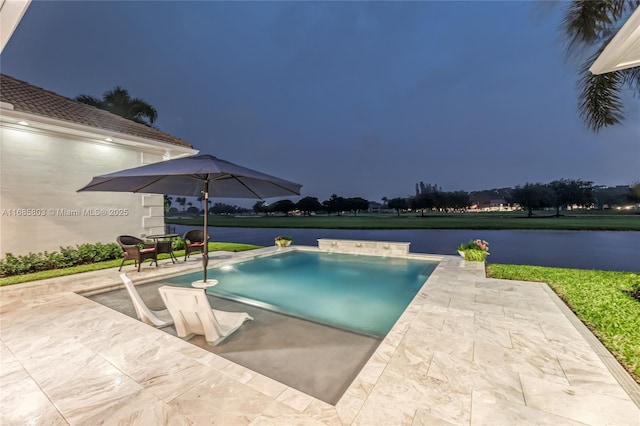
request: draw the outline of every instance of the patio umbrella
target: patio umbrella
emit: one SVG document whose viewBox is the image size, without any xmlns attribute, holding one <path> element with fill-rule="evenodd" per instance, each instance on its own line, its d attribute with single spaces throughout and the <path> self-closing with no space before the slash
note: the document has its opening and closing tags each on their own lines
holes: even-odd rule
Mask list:
<svg viewBox="0 0 640 426">
<path fill-rule="evenodd" d="M 85 186 L 77 191 L 99 191 L 149 193 L 191 196 L 203 196 L 205 204 L 204 224 L 203 283 L 207 281 L 208 247 L 208 211 L 209 197 L 236 198 L 251 198 L 260 199 L 283 196 L 300 195 L 301 185 L 237 165 L 210 155 L 198 155 L 159 162 L 95 177 Z"/>
</svg>

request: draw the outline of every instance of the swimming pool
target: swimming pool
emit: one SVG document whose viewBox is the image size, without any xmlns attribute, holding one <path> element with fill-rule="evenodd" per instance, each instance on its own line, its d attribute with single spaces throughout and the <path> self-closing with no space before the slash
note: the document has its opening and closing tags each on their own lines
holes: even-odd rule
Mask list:
<svg viewBox="0 0 640 426">
<path fill-rule="evenodd" d="M 219 280 L 219 284 L 206 290 L 209 294 L 242 302 L 289 315 L 380 338 L 384 337 L 392 327 L 437 265 L 437 261 L 317 252 L 295 250 L 221 267 L 210 269 L 210 278 Z M 191 282 L 201 277 L 201 271 L 162 280 L 173 285 L 189 287 Z"/>
</svg>

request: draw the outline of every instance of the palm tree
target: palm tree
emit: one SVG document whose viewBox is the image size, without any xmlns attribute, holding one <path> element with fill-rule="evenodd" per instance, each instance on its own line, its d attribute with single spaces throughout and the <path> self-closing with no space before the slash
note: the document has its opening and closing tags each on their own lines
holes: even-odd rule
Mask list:
<svg viewBox="0 0 640 426">
<path fill-rule="evenodd" d="M 604 127 L 617 124 L 625 119 L 622 97 L 625 89 L 630 89 L 640 96 L 640 67 L 629 68 L 599 75 L 594 75 L 589 72 L 589 68 L 598 56 L 615 35 L 620 25 L 634 10 L 640 6 L 640 0 L 573 0 L 565 7 L 562 28 L 567 39 L 567 56 L 572 56 L 589 48 L 597 48 L 596 52 L 582 63 L 579 70 L 579 113 L 581 118 L 590 129 L 597 132 Z"/>
<path fill-rule="evenodd" d="M 106 91 L 100 99 L 90 95 L 82 94 L 76 97 L 74 100 L 97 107 L 133 121 L 150 126 L 154 123 L 157 118 L 157 113 L 156 109 L 145 101 L 139 98 L 131 98 L 128 91 L 117 85 L 114 89 Z"/>
</svg>

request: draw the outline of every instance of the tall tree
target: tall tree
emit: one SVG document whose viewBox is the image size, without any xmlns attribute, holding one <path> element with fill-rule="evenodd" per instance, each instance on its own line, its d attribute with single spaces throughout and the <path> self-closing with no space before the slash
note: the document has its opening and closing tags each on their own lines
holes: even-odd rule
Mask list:
<svg viewBox="0 0 640 426">
<path fill-rule="evenodd" d="M 301 199 L 296 203 L 296 207 L 306 215 L 310 216 L 312 212 L 316 212 L 322 210 L 322 205 L 317 198 L 308 196 Z"/>
<path fill-rule="evenodd" d="M 94 106 L 133 121 L 150 126 L 154 123 L 157 118 L 157 112 L 155 108 L 145 101 L 139 98 L 132 98 L 127 90 L 117 85 L 114 89 L 106 91 L 101 99 L 87 94 L 82 94 L 76 97 L 75 100 L 89 105 Z"/>
<path fill-rule="evenodd" d="M 583 206 L 593 203 L 593 182 L 578 180 L 561 179 L 549 183 L 549 187 L 553 191 L 554 195 L 552 204 L 556 209 L 556 216 L 559 216 L 560 207 L 566 207 L 573 204 Z"/>
<path fill-rule="evenodd" d="M 409 206 L 407 200 L 404 198 L 394 198 L 390 200 L 388 200 L 388 207 L 392 209 L 396 210 L 398 216 L 400 216 L 401 211 L 407 209 Z"/>
<path fill-rule="evenodd" d="M 533 216 L 533 210 L 553 206 L 553 194 L 548 186 L 540 183 L 527 183 L 523 186 L 516 186 L 514 190 L 512 191 L 509 202 L 518 204 L 523 208 L 527 209 L 529 218 Z"/>
<path fill-rule="evenodd" d="M 270 211 L 275 212 L 279 212 L 283 213 L 287 216 L 288 216 L 290 212 L 296 209 L 296 205 L 290 200 L 286 199 L 284 200 L 280 200 L 272 204 L 269 208 Z"/>
<path fill-rule="evenodd" d="M 347 198 L 345 202 L 346 209 L 353 212 L 354 216 L 356 216 L 358 211 L 368 210 L 369 206 L 369 201 L 360 197 L 355 197 L 351 198 Z"/>
<path fill-rule="evenodd" d="M 619 123 L 625 119 L 623 98 L 624 90 L 628 89 L 640 96 L 640 66 L 598 75 L 591 74 L 589 68 L 615 35 L 620 25 L 640 4 L 640 0 L 575 0 L 565 4 L 562 29 L 567 39 L 567 55 L 572 56 L 596 49 L 595 53 L 584 60 L 579 69 L 579 114 L 586 125 L 597 133 L 601 128 Z"/>
</svg>

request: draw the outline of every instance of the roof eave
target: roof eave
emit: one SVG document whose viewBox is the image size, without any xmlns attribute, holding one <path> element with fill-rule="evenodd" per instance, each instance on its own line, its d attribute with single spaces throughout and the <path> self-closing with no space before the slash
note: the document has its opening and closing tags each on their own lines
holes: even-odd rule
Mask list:
<svg viewBox="0 0 640 426">
<path fill-rule="evenodd" d="M 593 74 L 602 74 L 633 67 L 640 66 L 640 6 L 630 17 L 594 62 L 589 70 Z"/>
<path fill-rule="evenodd" d="M 87 139 L 100 143 L 105 143 L 107 138 L 111 139 L 110 143 L 133 147 L 150 149 L 154 151 L 163 152 L 173 158 L 195 155 L 200 151 L 188 146 L 170 143 L 154 139 L 145 138 L 104 129 L 97 128 L 76 123 L 52 118 L 7 108 L 7 104 L 3 102 L 0 111 L 0 122 L 3 126 L 7 126 L 24 130 L 26 127 L 17 123 L 23 120 L 29 123 L 28 129 L 64 134 Z"/>
</svg>

